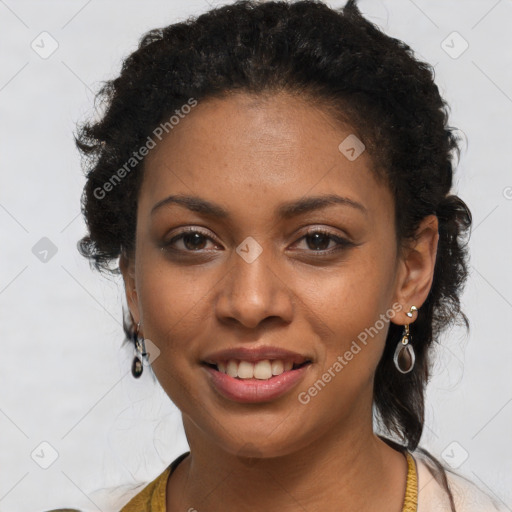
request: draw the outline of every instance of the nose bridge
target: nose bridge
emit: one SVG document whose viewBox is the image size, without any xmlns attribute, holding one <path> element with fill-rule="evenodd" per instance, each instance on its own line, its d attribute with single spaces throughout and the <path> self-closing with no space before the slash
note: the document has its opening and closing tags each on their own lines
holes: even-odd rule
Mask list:
<svg viewBox="0 0 512 512">
<path fill-rule="evenodd" d="M 255 239 L 248 237 L 237 248 L 230 259 L 231 268 L 223 283 L 220 295 L 217 301 L 217 316 L 226 318 L 231 317 L 248 327 L 255 327 L 263 320 L 268 317 L 281 317 L 284 321 L 289 322 L 292 314 L 292 307 L 291 292 L 288 287 L 279 276 L 279 272 L 276 266 L 276 262 L 270 249 L 262 247 Z"/>
</svg>

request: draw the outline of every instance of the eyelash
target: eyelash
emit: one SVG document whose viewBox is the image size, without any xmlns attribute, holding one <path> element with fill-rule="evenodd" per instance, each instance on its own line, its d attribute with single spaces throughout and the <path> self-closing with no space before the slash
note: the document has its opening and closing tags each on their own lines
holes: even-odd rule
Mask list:
<svg viewBox="0 0 512 512">
<path fill-rule="evenodd" d="M 355 244 L 346 239 L 333 234 L 333 233 L 321 228 L 315 228 L 305 234 L 296 241 L 298 242 L 315 234 L 320 234 L 329 238 L 333 241 L 337 243 L 337 245 L 334 249 L 316 250 L 308 250 L 306 251 L 316 255 L 316 257 L 328 256 L 343 249 L 354 246 Z M 187 229 L 179 233 L 169 241 L 162 244 L 161 249 L 164 250 L 168 250 L 179 253 L 200 253 L 203 249 L 198 250 L 178 249 L 172 246 L 176 242 L 183 239 L 186 234 L 198 234 L 215 243 L 213 239 L 205 233 L 197 228 L 187 228 Z"/>
</svg>

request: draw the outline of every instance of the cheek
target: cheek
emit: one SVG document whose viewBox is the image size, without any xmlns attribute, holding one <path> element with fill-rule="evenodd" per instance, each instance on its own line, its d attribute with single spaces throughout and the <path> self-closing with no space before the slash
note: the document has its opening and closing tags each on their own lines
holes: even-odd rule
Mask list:
<svg viewBox="0 0 512 512">
<path fill-rule="evenodd" d="M 296 291 L 307 304 L 312 311 L 330 327 L 331 334 L 335 336 L 339 335 L 343 338 L 355 336 L 363 329 L 373 324 L 380 314 L 385 312 L 389 305 L 392 270 L 390 265 L 386 264 L 384 257 L 372 257 L 372 254 L 366 254 L 361 251 L 346 264 L 322 273 L 314 272 L 297 274 Z"/>
<path fill-rule="evenodd" d="M 355 287 L 349 286 L 345 280 L 336 287 L 331 281 L 331 300 L 319 299 L 314 310 L 318 316 L 310 322 L 325 322 L 329 327 L 329 336 L 318 345 L 318 364 L 313 375 L 302 388 L 298 390 L 298 400 L 310 413 L 308 417 L 317 422 L 320 417 L 327 426 L 331 421 L 347 420 L 351 415 L 358 416 L 355 411 L 368 406 L 372 401 L 375 370 L 382 355 L 389 326 L 388 321 L 382 320 L 381 315 L 385 315 L 387 307 L 381 308 L 381 298 L 374 287 L 360 285 Z"/>
<path fill-rule="evenodd" d="M 139 301 L 142 307 L 142 316 L 145 327 L 144 336 L 150 339 L 160 350 L 159 356 L 151 363 L 153 371 L 163 389 L 175 405 L 184 413 L 193 413 L 194 409 L 201 407 L 198 394 L 194 387 L 194 383 L 190 376 L 197 370 L 196 361 L 192 355 L 194 351 L 194 343 L 199 330 L 204 323 L 204 315 L 200 314 L 202 294 L 198 293 L 200 286 L 192 286 L 183 275 L 177 272 L 157 273 L 155 267 L 150 267 L 145 274 L 139 295 Z"/>
<path fill-rule="evenodd" d="M 149 241 L 145 249 L 141 247 L 137 270 L 138 274 L 137 286 L 140 306 L 143 312 L 143 322 L 152 332 L 156 339 L 162 338 L 162 343 L 167 341 L 167 332 L 170 336 L 174 330 L 178 332 L 187 332 L 187 327 L 197 322 L 201 305 L 207 299 L 208 291 L 208 284 L 203 280 L 199 281 L 197 277 L 199 273 L 196 267 L 180 267 L 167 260 L 162 251 L 151 248 Z"/>
<path fill-rule="evenodd" d="M 303 298 L 308 307 L 311 323 L 317 325 L 319 331 L 322 324 L 329 327 L 322 332 L 328 332 L 321 345 L 320 363 L 323 373 L 328 370 L 344 377 L 334 379 L 342 386 L 348 386 L 343 392 L 355 393 L 355 389 L 349 390 L 353 386 L 359 386 L 372 381 L 374 372 L 382 354 L 389 326 L 393 274 L 392 257 L 369 246 L 352 259 L 350 263 L 322 276 L 317 275 L 313 280 L 304 279 L 302 286 L 306 291 Z M 340 362 L 339 357 L 343 359 L 340 364 L 334 368 L 336 362 Z M 340 383 L 341 379 L 347 382 Z"/>
<path fill-rule="evenodd" d="M 152 364 L 154 371 L 163 387 L 168 391 L 166 383 L 173 386 L 178 383 L 173 377 L 187 374 L 196 360 L 190 355 L 195 353 L 195 341 L 198 337 L 199 331 L 204 328 L 206 320 L 205 315 L 206 303 L 209 297 L 208 292 L 212 285 L 205 281 L 198 282 L 189 270 L 176 268 L 161 259 L 140 257 L 140 262 L 138 286 L 139 307 L 141 308 L 145 337 L 150 339 L 160 349 L 160 355 Z M 184 382 L 186 379 L 180 377 L 179 381 Z"/>
</svg>

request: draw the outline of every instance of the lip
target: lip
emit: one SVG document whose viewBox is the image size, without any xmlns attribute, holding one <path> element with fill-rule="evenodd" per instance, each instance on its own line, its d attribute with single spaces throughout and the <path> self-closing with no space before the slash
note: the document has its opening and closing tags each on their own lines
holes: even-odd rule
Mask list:
<svg viewBox="0 0 512 512">
<path fill-rule="evenodd" d="M 277 347 L 269 346 L 262 346 L 254 348 L 242 347 L 221 350 L 210 354 L 204 357 L 201 362 L 211 364 L 217 364 L 220 362 L 225 362 L 231 359 L 242 361 L 255 362 L 266 359 L 270 360 L 277 359 L 285 361 L 290 361 L 295 364 L 301 364 L 307 361 L 313 361 L 312 357 L 304 355 Z"/>
<path fill-rule="evenodd" d="M 220 395 L 229 400 L 241 403 L 256 403 L 267 402 L 275 400 L 288 392 L 296 386 L 305 376 L 311 364 L 304 365 L 296 369 L 288 370 L 277 376 L 274 376 L 267 380 L 251 379 L 240 379 L 232 377 L 204 364 L 200 367 L 207 373 L 208 380 L 210 384 Z"/>
</svg>

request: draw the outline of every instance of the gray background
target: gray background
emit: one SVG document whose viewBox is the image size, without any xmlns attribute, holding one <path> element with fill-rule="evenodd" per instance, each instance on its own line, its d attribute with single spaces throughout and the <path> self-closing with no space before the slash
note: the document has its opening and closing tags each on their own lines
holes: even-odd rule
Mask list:
<svg viewBox="0 0 512 512">
<path fill-rule="evenodd" d="M 147 370 L 138 382 L 129 375 L 132 352 L 122 347 L 121 309 L 123 290 L 119 279 L 106 279 L 91 271 L 87 261 L 78 254 L 75 243 L 86 232 L 78 208 L 84 180 L 72 135 L 76 123 L 92 112 L 94 94 L 102 81 L 118 74 L 122 58 L 135 49 L 141 33 L 208 10 L 206 0 L 137 1 L 46 1 L 0 0 L 0 163 L 1 175 L 0 198 L 0 512 L 23 512 L 70 506 L 86 511 L 116 510 L 146 482 L 154 478 L 177 456 L 187 449 L 179 414 Z M 452 107 L 451 125 L 461 129 L 466 138 L 453 189 L 469 204 L 475 220 L 471 243 L 471 275 L 462 300 L 472 326 L 468 336 L 461 328 L 453 328 L 441 341 L 427 399 L 427 422 L 421 444 L 512 508 L 512 389 L 510 373 L 512 354 L 512 273 L 509 266 L 512 249 L 512 51 L 512 4 L 510 0 L 449 1 L 405 0 L 367 0 L 358 4 L 365 15 L 388 33 L 407 42 L 421 58 L 434 65 L 439 89 Z M 331 6 L 341 6 L 345 2 L 330 2 Z M 48 56 L 53 44 L 59 47 Z"/>
</svg>

